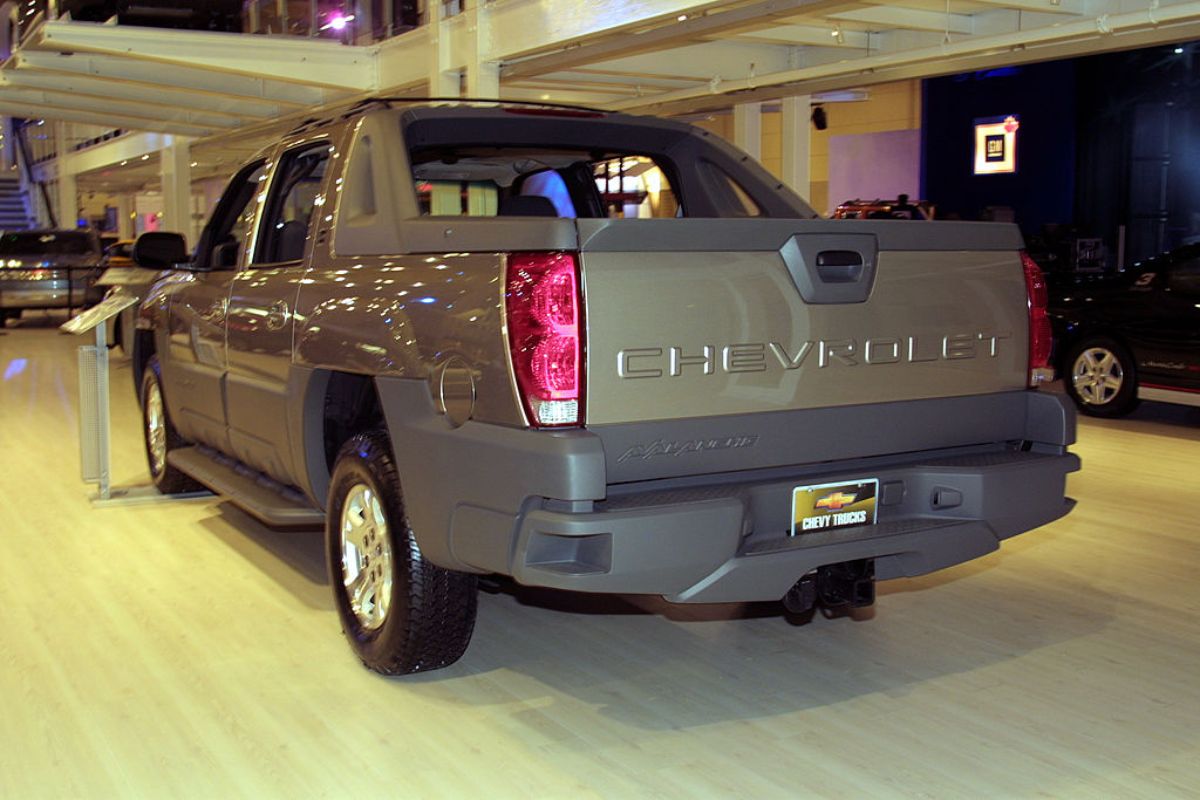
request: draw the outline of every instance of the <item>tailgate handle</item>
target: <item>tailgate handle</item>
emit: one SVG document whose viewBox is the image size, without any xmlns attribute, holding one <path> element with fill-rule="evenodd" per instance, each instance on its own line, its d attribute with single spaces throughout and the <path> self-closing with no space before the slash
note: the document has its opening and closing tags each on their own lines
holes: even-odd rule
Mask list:
<svg viewBox="0 0 1200 800">
<path fill-rule="evenodd" d="M 860 252 L 846 250 L 825 250 L 817 254 L 816 263 L 818 276 L 823 283 L 851 283 L 860 279 L 863 271 L 864 260 Z"/>
<path fill-rule="evenodd" d="M 872 291 L 877 270 L 878 244 L 875 234 L 847 232 L 833 233 L 795 233 L 786 240 L 779 249 L 779 255 L 802 299 L 808 304 L 841 304 L 866 302 Z"/>
</svg>

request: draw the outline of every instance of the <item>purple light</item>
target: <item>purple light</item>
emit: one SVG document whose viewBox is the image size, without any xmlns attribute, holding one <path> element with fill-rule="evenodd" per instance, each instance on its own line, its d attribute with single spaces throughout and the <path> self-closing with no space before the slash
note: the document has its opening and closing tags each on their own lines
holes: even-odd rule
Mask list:
<svg viewBox="0 0 1200 800">
<path fill-rule="evenodd" d="M 333 12 L 327 19 L 326 23 L 320 27 L 321 32 L 330 29 L 340 32 L 345 30 L 350 22 L 355 21 L 355 15 L 351 14 L 345 14 L 341 12 Z"/>
</svg>

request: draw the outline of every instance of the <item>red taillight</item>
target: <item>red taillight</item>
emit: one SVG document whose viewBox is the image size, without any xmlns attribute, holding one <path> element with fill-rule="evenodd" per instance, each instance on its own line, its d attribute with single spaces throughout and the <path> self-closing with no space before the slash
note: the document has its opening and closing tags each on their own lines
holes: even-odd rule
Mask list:
<svg viewBox="0 0 1200 800">
<path fill-rule="evenodd" d="M 537 427 L 571 426 L 580 424 L 582 418 L 583 391 L 582 308 L 577 260 L 574 254 L 559 252 L 512 253 L 508 258 L 505 299 L 509 342 L 517 386 L 530 422 Z"/>
<path fill-rule="evenodd" d="M 1029 385 L 1032 386 L 1053 380 L 1054 375 L 1050 363 L 1052 348 L 1052 329 L 1047 315 L 1048 299 L 1047 287 L 1044 276 L 1040 268 L 1026 252 L 1022 251 L 1021 255 L 1027 292 L 1029 315 Z"/>
</svg>

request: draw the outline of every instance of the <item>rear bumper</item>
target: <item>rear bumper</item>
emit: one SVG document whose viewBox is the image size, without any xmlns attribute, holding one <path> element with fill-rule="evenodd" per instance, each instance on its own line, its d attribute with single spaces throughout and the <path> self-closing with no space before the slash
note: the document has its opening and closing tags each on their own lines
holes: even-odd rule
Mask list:
<svg viewBox="0 0 1200 800">
<path fill-rule="evenodd" d="M 899 455 L 865 455 L 745 468 L 745 452 L 726 450 L 732 469 L 610 483 L 624 450 L 592 431 L 536 432 L 470 422 L 455 429 L 434 411 L 424 381 L 377 379 L 392 439 L 409 521 L 425 556 L 446 568 L 506 574 L 525 584 L 589 592 L 658 594 L 678 603 L 777 600 L 804 574 L 823 565 L 864 558 L 874 558 L 878 579 L 924 574 L 995 551 L 1001 540 L 1065 516 L 1074 504 L 1064 496 L 1066 478 L 1080 463 L 1065 447 L 1074 439 L 1073 413 L 1058 396 L 1029 392 L 980 397 L 975 410 L 1005 411 L 1001 423 L 979 415 L 977 429 L 1003 436 L 954 445 L 940 441 L 935 451 L 898 450 L 881 441 L 881 451 Z M 791 536 L 791 493 L 795 486 L 878 478 L 880 490 L 877 524 Z M 932 400 L 924 410 L 894 410 L 914 420 L 927 414 L 930 430 L 946 430 L 946 403 Z M 684 464 L 668 458 L 662 468 L 682 470 Z M 701 455 L 717 459 L 722 453 L 715 448 Z M 863 406 L 864 417 L 881 409 Z M 809 418 L 797 411 L 796 424 Z"/>
<path fill-rule="evenodd" d="M 662 594 L 673 602 L 729 602 L 779 599 L 803 574 L 828 564 L 872 557 L 878 579 L 921 575 L 994 552 L 1001 540 L 1052 521 L 1068 513 L 1075 502 L 1064 497 L 1066 475 L 1079 467 L 1077 456 L 1010 451 L 927 459 L 876 469 L 800 474 L 790 479 L 730 487 L 712 487 L 663 495 L 656 500 L 654 492 L 597 504 L 598 511 L 579 513 L 541 508 L 521 516 L 511 572 L 522 583 L 583 591 Z M 796 485 L 833 482 L 877 476 L 881 488 L 878 524 L 790 536 L 791 491 Z"/>
<path fill-rule="evenodd" d="M 41 308 L 65 308 L 70 300 L 66 281 L 38 281 L 25 284 L 12 283 L 0 284 L 0 308 L 12 309 Z M 78 297 L 82 298 L 82 290 L 80 288 Z"/>
<path fill-rule="evenodd" d="M 64 279 L 0 280 L 0 308 L 9 309 L 25 309 L 66 308 L 70 305 L 76 307 L 97 301 L 102 295 L 102 290 L 92 286 L 91 280 L 77 277 L 69 282 Z"/>
</svg>

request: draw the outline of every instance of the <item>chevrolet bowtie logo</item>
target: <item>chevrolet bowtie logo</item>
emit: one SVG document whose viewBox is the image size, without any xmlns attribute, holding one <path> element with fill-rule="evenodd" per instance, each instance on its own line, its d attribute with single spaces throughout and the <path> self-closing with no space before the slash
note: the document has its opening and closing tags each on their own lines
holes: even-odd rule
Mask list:
<svg viewBox="0 0 1200 800">
<path fill-rule="evenodd" d="M 837 511 L 848 505 L 852 504 L 856 500 L 857 494 L 848 494 L 838 491 L 818 500 L 813 507 L 816 509 L 822 509 L 832 511 Z"/>
</svg>

